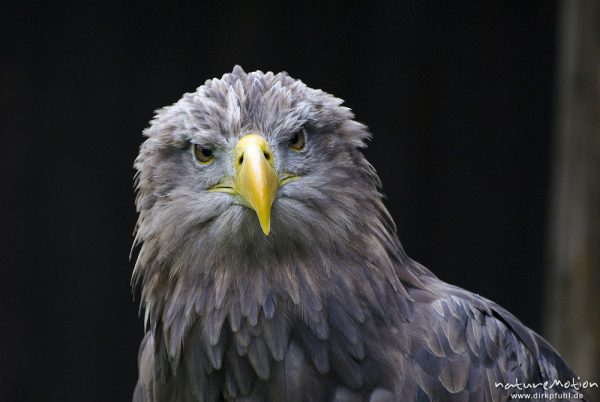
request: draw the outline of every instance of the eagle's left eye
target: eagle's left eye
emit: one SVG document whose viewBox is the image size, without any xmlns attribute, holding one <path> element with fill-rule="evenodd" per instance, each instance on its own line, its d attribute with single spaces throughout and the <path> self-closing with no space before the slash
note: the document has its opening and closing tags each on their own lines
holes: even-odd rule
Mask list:
<svg viewBox="0 0 600 402">
<path fill-rule="evenodd" d="M 192 147 L 195 158 L 201 163 L 203 164 L 207 164 L 211 162 L 214 158 L 213 151 L 212 149 L 195 144 L 193 144 Z"/>
<path fill-rule="evenodd" d="M 301 131 L 296 132 L 289 142 L 289 146 L 291 149 L 296 151 L 300 151 L 304 148 L 305 144 L 305 137 L 304 130 L 299 130 Z"/>
</svg>

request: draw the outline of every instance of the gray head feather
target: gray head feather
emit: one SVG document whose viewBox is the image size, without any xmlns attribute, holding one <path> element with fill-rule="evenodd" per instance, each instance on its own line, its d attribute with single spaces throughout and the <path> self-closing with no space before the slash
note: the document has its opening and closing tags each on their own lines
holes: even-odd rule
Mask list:
<svg viewBox="0 0 600 402">
<path fill-rule="evenodd" d="M 311 272 L 300 274 L 318 277 L 331 270 L 333 259 L 350 258 L 347 248 L 360 255 L 365 250 L 375 251 L 381 261 L 373 261 L 373 267 L 383 275 L 389 275 L 394 284 L 401 286 L 394 274 L 390 259 L 403 255 L 393 229 L 393 224 L 381 201 L 378 177 L 360 151 L 369 135 L 364 125 L 354 121 L 352 112 L 337 98 L 320 90 L 313 89 L 283 73 L 245 72 L 238 66 L 220 79 L 209 80 L 194 92 L 186 94 L 175 104 L 158 110 L 149 128 L 143 132 L 147 137 L 135 162 L 138 218 L 135 242 L 141 246 L 134 273 L 135 280 L 142 282 L 144 304 L 151 322 L 156 322 L 159 316 L 175 314 L 168 308 L 192 310 L 181 303 L 204 281 L 222 281 L 215 289 L 217 304 L 221 304 L 235 281 L 253 271 L 259 277 L 266 275 L 266 288 L 291 286 L 282 267 L 293 267 L 293 276 L 299 274 L 298 262 L 303 260 Z M 235 202 L 230 195 L 206 191 L 226 174 L 233 174 L 232 150 L 239 137 L 252 132 L 260 133 L 274 149 L 275 169 L 295 172 L 300 178 L 280 188 L 272 209 L 271 235 L 263 236 L 254 212 Z M 190 151 L 191 143 L 214 147 L 215 161 L 210 167 L 198 166 Z M 306 131 L 306 150 L 302 153 L 286 152 L 290 136 L 302 129 Z M 306 261 L 315 261 L 314 267 Z"/>
</svg>

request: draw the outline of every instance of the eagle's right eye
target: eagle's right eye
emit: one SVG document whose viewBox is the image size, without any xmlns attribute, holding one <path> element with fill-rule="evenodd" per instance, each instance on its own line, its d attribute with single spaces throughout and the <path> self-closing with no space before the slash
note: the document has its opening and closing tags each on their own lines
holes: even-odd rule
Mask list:
<svg viewBox="0 0 600 402">
<path fill-rule="evenodd" d="M 211 162 L 214 158 L 213 151 L 212 149 L 195 144 L 193 144 L 192 147 L 195 158 L 197 159 L 199 163 L 203 164 L 207 164 Z"/>
</svg>

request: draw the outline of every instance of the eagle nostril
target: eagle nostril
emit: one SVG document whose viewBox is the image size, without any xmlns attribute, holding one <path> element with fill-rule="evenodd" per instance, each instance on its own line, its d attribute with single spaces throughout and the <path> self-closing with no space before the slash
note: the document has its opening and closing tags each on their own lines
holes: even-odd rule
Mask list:
<svg viewBox="0 0 600 402">
<path fill-rule="evenodd" d="M 269 153 L 265 151 L 264 153 L 263 151 L 263 154 L 265 158 L 267 161 L 270 160 L 270 153 Z"/>
<path fill-rule="evenodd" d="M 244 158 L 243 154 L 239 157 L 238 163 L 240 166 L 243 162 Z"/>
</svg>

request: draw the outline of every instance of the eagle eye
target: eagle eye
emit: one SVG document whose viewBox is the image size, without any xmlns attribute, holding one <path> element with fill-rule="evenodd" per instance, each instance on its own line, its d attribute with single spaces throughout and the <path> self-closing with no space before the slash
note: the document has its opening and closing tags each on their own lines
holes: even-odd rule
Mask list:
<svg viewBox="0 0 600 402">
<path fill-rule="evenodd" d="M 304 130 L 299 130 L 301 131 L 296 132 L 290 140 L 289 143 L 290 150 L 291 149 L 295 151 L 300 151 L 304 149 L 305 145 L 305 137 Z"/>
<path fill-rule="evenodd" d="M 193 144 L 192 147 L 194 155 L 198 162 L 202 164 L 207 164 L 211 162 L 214 158 L 213 151 L 212 149 L 195 144 Z"/>
</svg>

